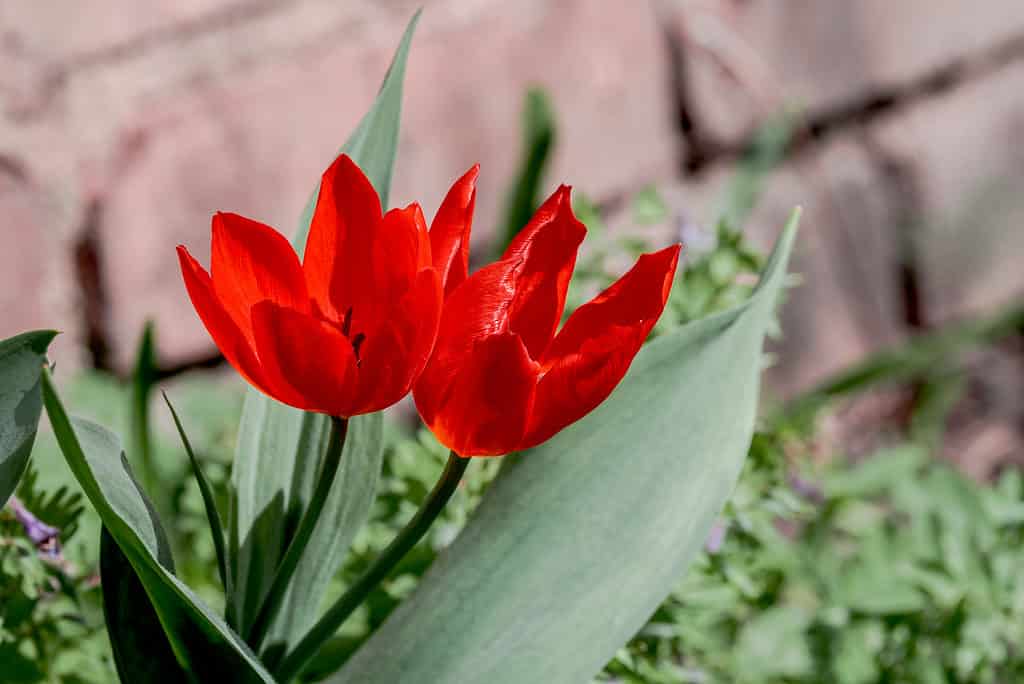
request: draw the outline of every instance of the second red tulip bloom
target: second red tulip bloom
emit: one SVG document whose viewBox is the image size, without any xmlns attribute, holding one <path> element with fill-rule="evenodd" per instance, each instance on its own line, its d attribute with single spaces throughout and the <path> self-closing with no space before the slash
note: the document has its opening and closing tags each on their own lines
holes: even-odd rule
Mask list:
<svg viewBox="0 0 1024 684">
<path fill-rule="evenodd" d="M 447 270 L 446 297 L 437 342 L 432 356 L 413 391 L 421 417 L 442 443 L 462 456 L 498 455 L 535 446 L 590 412 L 606 398 L 624 376 L 638 350 L 663 311 L 675 273 L 680 245 L 642 256 L 628 273 L 572 314 L 557 334 L 578 249 L 587 231 L 571 212 L 569 187 L 563 186 L 540 208 L 498 261 L 466 278 L 470 216 L 448 223 L 444 232 L 433 227 L 430 238 L 459 246 L 460 262 Z M 475 169 L 456 184 L 451 193 L 471 197 Z"/>
</svg>

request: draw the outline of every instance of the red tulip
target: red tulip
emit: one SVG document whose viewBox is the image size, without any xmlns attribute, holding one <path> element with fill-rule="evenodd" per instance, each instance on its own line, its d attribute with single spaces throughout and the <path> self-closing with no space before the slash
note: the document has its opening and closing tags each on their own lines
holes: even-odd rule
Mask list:
<svg viewBox="0 0 1024 684">
<path fill-rule="evenodd" d="M 458 261 L 457 272 L 448 271 L 445 302 L 435 351 L 412 391 L 421 417 L 442 443 L 461 456 L 492 456 L 524 449 L 540 444 L 599 405 L 623 378 L 638 350 L 663 311 L 672 284 L 680 250 L 679 244 L 640 257 L 632 269 L 599 295 L 576 310 L 556 334 L 578 250 L 586 231 L 571 211 L 569 187 L 561 187 L 547 200 L 498 261 L 466 278 L 465 260 Z M 445 230 L 452 233 L 461 228 L 459 239 L 432 235 L 432 240 L 457 242 L 465 249 L 471 224 L 469 215 L 462 222 L 454 221 Z"/>
<path fill-rule="evenodd" d="M 227 360 L 254 386 L 275 399 L 301 409 L 343 417 L 378 411 L 396 402 L 408 392 L 427 361 L 436 338 L 443 294 L 441 273 L 432 265 L 431 242 L 420 207 L 415 204 L 382 214 L 381 203 L 370 181 L 349 157 L 342 155 L 324 173 L 302 264 L 287 239 L 270 227 L 235 214 L 219 213 L 213 217 L 211 267 L 209 275 L 182 245 L 177 248 L 185 284 L 197 313 Z"/>
</svg>

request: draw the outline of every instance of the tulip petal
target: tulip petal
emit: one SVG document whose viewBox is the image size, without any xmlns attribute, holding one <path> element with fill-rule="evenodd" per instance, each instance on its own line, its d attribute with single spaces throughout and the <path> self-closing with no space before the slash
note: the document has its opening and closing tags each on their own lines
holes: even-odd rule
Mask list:
<svg viewBox="0 0 1024 684">
<path fill-rule="evenodd" d="M 430 228 L 430 240 L 434 266 L 440 272 L 446 297 L 468 277 L 470 236 L 476 196 L 476 184 L 480 166 L 476 164 L 454 183 L 441 204 Z"/>
<path fill-rule="evenodd" d="M 269 300 L 290 308 L 308 312 L 309 304 L 305 281 L 297 255 L 286 238 L 271 227 L 236 214 L 218 212 L 212 219 L 211 276 L 213 287 L 219 301 L 252 345 L 253 339 L 251 313 L 251 307 L 262 300 Z"/>
<path fill-rule="evenodd" d="M 303 268 L 310 296 L 326 316 L 333 320 L 341 320 L 351 304 L 348 299 L 362 288 L 371 257 L 373 240 L 382 216 L 380 200 L 372 184 L 360 168 L 346 155 L 340 155 L 323 174 L 303 260 Z"/>
<path fill-rule="evenodd" d="M 568 286 L 575 264 L 578 249 L 586 234 L 586 229 L 573 214 L 570 202 L 570 188 L 562 185 L 537 211 L 527 226 L 517 235 L 504 254 L 502 260 L 516 262 L 515 293 L 509 313 L 509 330 L 519 334 L 534 360 L 541 358 L 551 341 L 563 313 Z"/>
<path fill-rule="evenodd" d="M 312 316 L 265 301 L 253 307 L 253 322 L 258 352 L 265 372 L 284 402 L 305 410 L 347 417 L 356 382 L 356 361 L 351 342 L 336 327 Z"/>
<path fill-rule="evenodd" d="M 544 442 L 560 430 L 587 414 L 604 401 L 625 375 L 633 359 L 664 309 L 675 273 L 680 247 L 676 244 L 653 254 L 642 255 L 632 269 L 595 298 L 575 311 L 555 338 L 542 364 L 546 371 L 539 383 L 533 413 L 526 436 L 520 448 L 528 448 Z"/>
<path fill-rule="evenodd" d="M 272 394 L 265 380 L 264 375 L 254 351 L 246 337 L 238 326 L 219 301 L 215 293 L 211 277 L 189 253 L 185 247 L 178 245 L 177 250 L 184 282 L 190 298 L 195 309 L 214 342 L 228 361 L 248 382 L 267 394 Z"/>
<path fill-rule="evenodd" d="M 419 205 L 414 203 L 403 209 L 394 209 L 385 214 L 370 244 L 371 252 L 364 257 L 362 265 L 363 274 L 357 288 L 354 282 L 347 304 L 352 310 L 352 333 L 363 332 L 369 336 L 381 325 L 386 325 L 393 318 L 395 310 L 408 292 L 422 269 L 432 270 L 430 244 L 425 220 Z"/>
<path fill-rule="evenodd" d="M 447 378 L 435 377 L 426 382 L 423 375 L 413 394 L 419 411 L 439 441 L 462 456 L 490 456 L 503 454 L 515 449 L 522 439 L 531 410 L 537 379 L 537 369 L 520 338 L 509 332 L 488 337 L 477 343 L 452 376 Z"/>
<path fill-rule="evenodd" d="M 423 392 L 424 419 L 429 423 L 433 414 L 433 407 L 438 403 L 434 398 L 450 382 L 477 344 L 494 335 L 508 333 L 508 312 L 514 293 L 514 262 L 500 261 L 481 268 L 460 285 L 445 302 L 442 310 L 439 330 L 434 350 L 417 389 Z"/>
<path fill-rule="evenodd" d="M 395 403 L 408 393 L 425 366 L 433 348 L 439 324 L 442 296 L 440 280 L 435 270 L 431 268 L 420 271 L 415 282 L 392 313 L 390 320 L 381 325 L 361 343 L 359 353 L 358 389 L 359 405 L 353 413 L 367 413 L 381 410 Z"/>
</svg>

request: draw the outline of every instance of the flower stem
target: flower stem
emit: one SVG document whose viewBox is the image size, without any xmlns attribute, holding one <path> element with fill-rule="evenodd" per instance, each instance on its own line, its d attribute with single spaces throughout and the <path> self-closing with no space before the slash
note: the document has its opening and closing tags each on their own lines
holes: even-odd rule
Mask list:
<svg viewBox="0 0 1024 684">
<path fill-rule="evenodd" d="M 449 457 L 443 474 L 417 513 L 366 571 L 338 601 L 334 603 L 286 657 L 276 670 L 275 676 L 278 681 L 289 682 L 300 674 L 325 641 L 331 638 L 337 630 L 373 590 L 424 535 L 441 512 L 454 492 L 469 462 L 468 458 L 459 457 L 453 450 Z"/>
<path fill-rule="evenodd" d="M 317 523 L 335 478 L 340 463 L 349 422 L 345 418 L 331 417 L 327 448 L 310 502 L 275 573 L 273 581 L 251 626 L 246 640 L 254 650 L 258 651 L 283 602 L 284 595 Z"/>
</svg>

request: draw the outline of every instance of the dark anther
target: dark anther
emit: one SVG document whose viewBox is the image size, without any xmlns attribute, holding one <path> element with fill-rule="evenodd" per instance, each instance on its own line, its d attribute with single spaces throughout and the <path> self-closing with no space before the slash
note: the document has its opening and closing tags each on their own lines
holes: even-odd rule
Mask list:
<svg viewBox="0 0 1024 684">
<path fill-rule="evenodd" d="M 360 356 L 360 348 L 367 336 L 363 333 L 357 333 L 352 339 L 351 343 L 353 348 L 357 363 L 357 366 L 360 361 L 359 354 Z"/>
<path fill-rule="evenodd" d="M 347 337 L 349 336 L 352 318 L 353 309 L 350 306 L 344 315 L 341 327 L 341 332 Z"/>
</svg>

